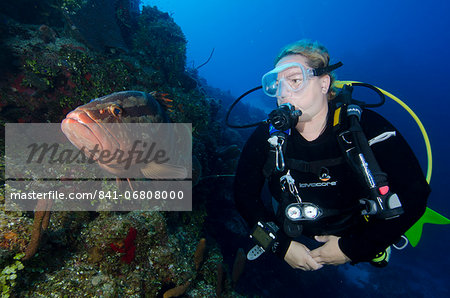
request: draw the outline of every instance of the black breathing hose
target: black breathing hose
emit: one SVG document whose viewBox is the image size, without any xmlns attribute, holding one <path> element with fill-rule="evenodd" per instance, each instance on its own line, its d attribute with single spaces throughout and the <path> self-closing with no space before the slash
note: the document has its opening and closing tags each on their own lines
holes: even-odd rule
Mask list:
<svg viewBox="0 0 450 298">
<path fill-rule="evenodd" d="M 253 127 L 265 122 L 266 121 L 261 121 L 256 123 L 244 125 L 234 125 L 229 123 L 229 116 L 234 107 L 242 98 L 255 91 L 259 89 L 262 89 L 262 86 L 258 86 L 258 87 L 253 88 L 243 94 L 235 100 L 228 110 L 225 121 L 226 121 L 226 125 L 232 128 L 248 128 Z"/>
</svg>

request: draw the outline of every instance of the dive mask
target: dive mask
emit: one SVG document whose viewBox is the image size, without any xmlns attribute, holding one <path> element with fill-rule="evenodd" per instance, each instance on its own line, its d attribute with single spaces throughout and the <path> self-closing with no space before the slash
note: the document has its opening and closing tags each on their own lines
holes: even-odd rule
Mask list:
<svg viewBox="0 0 450 298">
<path fill-rule="evenodd" d="M 262 78 L 262 88 L 265 94 L 271 97 L 281 96 L 282 91 L 294 92 L 298 92 L 305 88 L 310 78 L 328 73 L 343 65 L 341 62 L 322 68 L 307 68 L 301 64 L 296 62 L 293 62 L 280 65 L 267 73 Z"/>
</svg>

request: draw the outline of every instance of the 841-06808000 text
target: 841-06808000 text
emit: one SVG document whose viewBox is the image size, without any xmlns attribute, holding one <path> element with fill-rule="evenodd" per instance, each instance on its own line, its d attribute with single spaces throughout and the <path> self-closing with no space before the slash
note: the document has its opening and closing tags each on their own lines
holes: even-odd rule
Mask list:
<svg viewBox="0 0 450 298">
<path fill-rule="evenodd" d="M 176 199 L 180 199 L 180 200 L 184 198 L 184 193 L 182 190 L 176 191 L 166 191 L 168 190 L 160 191 L 146 191 L 140 190 L 142 191 L 126 191 L 122 194 L 116 191 L 104 191 L 106 192 L 100 191 L 99 194 L 99 199 L 118 199 L 122 198 L 127 199 L 133 199 L 137 200 L 140 199 L 145 199 L 152 200 L 150 199 L 161 200 L 165 200 L 169 199 L 173 200 Z"/>
</svg>

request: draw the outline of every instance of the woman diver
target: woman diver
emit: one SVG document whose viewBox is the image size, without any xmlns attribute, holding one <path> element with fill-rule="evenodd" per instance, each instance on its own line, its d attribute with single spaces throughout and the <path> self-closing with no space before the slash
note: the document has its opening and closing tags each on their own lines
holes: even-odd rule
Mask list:
<svg viewBox="0 0 450 298">
<path fill-rule="evenodd" d="M 264 75 L 262 82 L 263 91 L 268 95 L 275 98 L 281 111 L 295 111 L 297 116 L 291 127 L 277 128 L 268 123 L 260 124 L 244 146 L 237 170 L 234 187 L 235 201 L 237 208 L 250 227 L 254 227 L 251 236 L 258 244 L 250 258 L 255 258 L 264 251 L 270 250 L 285 260 L 291 267 L 306 270 L 317 270 L 326 265 L 338 265 L 350 262 L 354 263 L 370 261 L 399 239 L 424 213 L 430 189 L 414 154 L 404 139 L 388 121 L 371 110 L 362 109 L 359 122 L 366 139 L 379 140 L 372 143 L 371 149 L 382 172 L 381 176 L 388 177 L 389 185 L 382 185 L 375 190 L 377 199 L 367 199 L 375 191 L 366 185 L 370 182 L 371 174 L 364 159 L 353 167 L 341 144 L 347 142 L 344 131 L 349 132 L 348 126 L 341 123 L 337 126 L 336 113 L 339 108 L 336 102 L 336 90 L 333 86 L 334 79 L 333 70 L 343 64 L 330 65 L 330 57 L 326 48 L 317 42 L 301 40 L 285 47 L 276 58 L 274 69 Z M 261 195 L 266 180 L 273 199 L 273 211 L 265 208 Z M 319 247 L 310 248 L 312 241 L 304 237 L 316 240 Z M 390 136 L 382 139 L 376 137 L 381 135 Z M 362 158 L 363 154 L 355 154 L 356 158 Z M 362 168 L 362 175 L 355 168 Z M 348 152 L 354 149 L 350 145 Z M 364 179 L 364 172 L 369 175 Z"/>
</svg>

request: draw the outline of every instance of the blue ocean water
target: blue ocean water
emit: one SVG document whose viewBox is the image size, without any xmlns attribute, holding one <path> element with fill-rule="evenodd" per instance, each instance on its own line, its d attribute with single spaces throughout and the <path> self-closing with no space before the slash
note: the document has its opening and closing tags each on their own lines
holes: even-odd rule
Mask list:
<svg viewBox="0 0 450 298">
<path fill-rule="evenodd" d="M 199 69 L 199 74 L 207 80 L 209 85 L 231 92 L 234 97 L 260 84 L 261 76 L 272 68 L 274 58 L 282 46 L 299 39 L 306 38 L 320 41 L 329 49 L 333 62 L 342 61 L 345 65 L 337 71 L 338 79 L 363 81 L 380 87 L 399 97 L 415 111 L 426 128 L 433 149 L 433 173 L 431 181 L 432 192 L 427 206 L 450 218 L 450 204 L 447 193 L 450 144 L 447 131 L 449 127 L 447 114 L 450 109 L 448 97 L 448 72 L 450 65 L 447 55 L 450 42 L 450 20 L 447 14 L 450 9 L 450 3 L 446 1 L 390 1 L 386 0 L 372 1 L 288 1 L 250 0 L 246 1 L 170 0 L 151 1 L 147 0 L 143 4 L 157 6 L 160 10 L 169 12 L 185 34 L 188 41 L 188 66 L 196 67 L 206 60 L 213 48 L 214 54 L 210 62 Z M 418 297 L 448 297 L 450 236 L 449 226 L 426 225 L 421 241 L 416 248 L 409 247 L 401 252 L 395 252 L 389 266 L 384 269 L 375 269 L 365 265 L 333 267 L 312 273 L 297 272 L 269 257 L 258 263 L 249 264 L 238 290 L 247 295 L 260 295 L 270 297 L 304 293 L 331 294 L 341 297 L 368 296 L 388 297 L 394 295 Z M 378 111 L 394 124 L 406 138 L 415 152 L 425 172 L 427 167 L 425 145 L 419 129 L 408 113 L 392 101 Z M 250 104 L 270 109 L 275 104 L 266 97 L 254 96 Z"/>
</svg>

